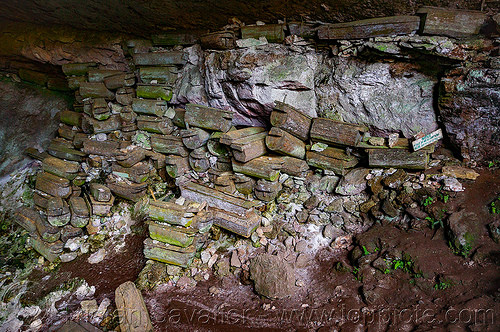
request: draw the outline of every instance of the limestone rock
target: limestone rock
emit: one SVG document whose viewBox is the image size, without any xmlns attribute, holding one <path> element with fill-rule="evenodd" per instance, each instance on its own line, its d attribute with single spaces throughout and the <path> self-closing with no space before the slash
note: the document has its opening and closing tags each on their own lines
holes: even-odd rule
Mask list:
<svg viewBox="0 0 500 332">
<path fill-rule="evenodd" d="M 447 223 L 448 229 L 447 234 L 450 240 L 450 244 L 456 252 L 464 256 L 468 256 L 475 243 L 478 236 L 480 236 L 481 228 L 477 215 L 471 212 L 460 211 L 452 214 L 449 218 Z"/>
<path fill-rule="evenodd" d="M 370 169 L 358 168 L 351 171 L 342 178 L 339 183 L 336 189 L 336 193 L 343 195 L 356 195 L 360 193 L 366 189 L 367 185 L 366 176 L 370 173 Z"/>
<path fill-rule="evenodd" d="M 445 176 L 463 179 L 474 180 L 479 176 L 479 173 L 478 173 L 473 170 L 469 168 L 458 166 L 445 166 L 442 168 L 442 172 Z"/>
<path fill-rule="evenodd" d="M 272 299 L 281 299 L 291 295 L 293 293 L 295 281 L 295 271 L 289 264 L 279 257 L 268 254 L 263 254 L 252 259 L 250 263 L 250 278 L 254 281 L 256 293 Z"/>
</svg>

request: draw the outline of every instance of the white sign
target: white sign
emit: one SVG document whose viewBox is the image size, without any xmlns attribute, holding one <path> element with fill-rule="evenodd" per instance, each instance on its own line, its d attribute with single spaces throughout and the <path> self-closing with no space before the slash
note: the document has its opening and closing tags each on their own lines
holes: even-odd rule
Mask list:
<svg viewBox="0 0 500 332">
<path fill-rule="evenodd" d="M 444 137 L 441 129 L 439 129 L 427 135 L 412 142 L 413 147 L 414 151 L 416 151 L 422 149 L 422 148 L 435 142 Z"/>
</svg>

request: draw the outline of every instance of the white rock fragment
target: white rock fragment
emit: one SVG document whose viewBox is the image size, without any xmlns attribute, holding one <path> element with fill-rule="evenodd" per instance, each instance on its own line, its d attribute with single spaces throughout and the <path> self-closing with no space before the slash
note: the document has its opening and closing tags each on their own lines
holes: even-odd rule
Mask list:
<svg viewBox="0 0 500 332">
<path fill-rule="evenodd" d="M 91 255 L 89 256 L 88 261 L 91 264 L 95 264 L 99 263 L 104 260 L 106 253 L 106 252 L 104 248 L 102 248 L 100 249 Z"/>
</svg>

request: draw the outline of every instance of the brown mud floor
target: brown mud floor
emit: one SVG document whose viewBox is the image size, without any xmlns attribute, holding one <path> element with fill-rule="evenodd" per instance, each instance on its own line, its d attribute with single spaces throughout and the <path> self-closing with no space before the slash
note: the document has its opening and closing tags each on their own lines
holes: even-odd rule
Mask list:
<svg viewBox="0 0 500 332">
<path fill-rule="evenodd" d="M 290 299 L 272 301 L 258 296 L 249 284 L 244 285 L 236 276 L 230 275 L 222 279 L 212 275 L 208 281 L 198 282 L 195 287 L 182 289 L 174 286 L 162 287 L 155 291 L 143 293 L 156 331 L 291 331 L 500 331 L 500 246 L 489 237 L 486 225 L 496 217 L 489 212 L 488 204 L 500 194 L 500 170 L 485 169 L 475 182 L 464 181 L 465 192 L 452 195 L 446 207 L 451 211 L 467 210 L 477 214 L 483 227 L 483 234 L 478 238 L 470 259 L 453 254 L 442 229 L 434 230 L 424 226 L 421 230 L 404 230 L 389 223 L 378 224 L 366 232 L 357 236 L 351 248 L 364 246 L 372 252 L 362 257 L 369 263 L 355 267 L 348 251 L 337 252 L 330 248 L 320 249 L 307 271 L 300 276 L 304 283 Z M 38 298 L 70 278 L 80 277 L 96 287 L 96 298 L 100 301 L 104 296 L 114 300 L 114 289 L 124 281 L 136 279 L 144 264 L 142 253 L 143 234 L 127 237 L 125 250 L 107 257 L 101 264 L 89 265 L 85 256 L 62 266 L 54 276 L 37 284 L 32 294 Z M 373 267 L 375 259 L 399 253 L 411 257 L 416 275 L 400 269 L 384 273 Z M 31 280 L 40 280 L 45 274 L 32 275 Z M 219 291 L 212 295 L 208 289 L 214 285 Z M 435 289 L 438 283 L 446 285 L 446 289 Z M 77 309 L 79 303 L 75 302 L 68 309 Z M 356 274 L 351 272 L 360 269 Z"/>
</svg>

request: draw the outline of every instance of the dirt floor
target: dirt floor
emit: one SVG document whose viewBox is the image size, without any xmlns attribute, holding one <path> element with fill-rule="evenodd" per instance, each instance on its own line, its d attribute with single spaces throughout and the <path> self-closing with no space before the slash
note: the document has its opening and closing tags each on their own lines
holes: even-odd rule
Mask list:
<svg viewBox="0 0 500 332">
<path fill-rule="evenodd" d="M 500 246 L 489 237 L 487 226 L 497 215 L 491 214 L 488 206 L 500 193 L 500 170 L 485 169 L 476 181 L 464 182 L 466 191 L 452 194 L 446 205 L 449 213 L 463 210 L 476 213 L 480 222 L 482 231 L 468 258 L 457 255 L 450 249 L 446 235 L 442 228 L 432 229 L 424 225 L 407 230 L 390 223 L 377 224 L 366 232 L 355 237 L 348 250 L 336 251 L 329 247 L 321 249 L 307 267 L 299 273 L 303 283 L 291 298 L 272 301 L 258 296 L 253 290 L 251 283 L 244 274 L 221 277 L 213 275 L 207 280 L 199 281 L 195 287 L 179 287 L 170 283 L 143 294 L 154 326 L 159 331 L 253 331 L 257 330 L 276 331 L 433 331 L 500 331 Z M 96 299 L 114 299 L 114 289 L 124 281 L 136 279 L 145 262 L 142 252 L 142 242 L 145 235 L 137 234 L 126 237 L 125 249 L 109 256 L 100 264 L 92 265 L 86 262 L 86 255 L 61 266 L 57 273 L 44 273 L 37 271 L 31 276 L 32 284 L 25 300 L 43 297 L 63 282 L 76 277 L 82 278 L 96 287 Z M 78 308 L 78 300 L 64 303 L 70 312 Z M 64 319 L 54 323 L 53 328 L 60 326 Z"/>
</svg>

